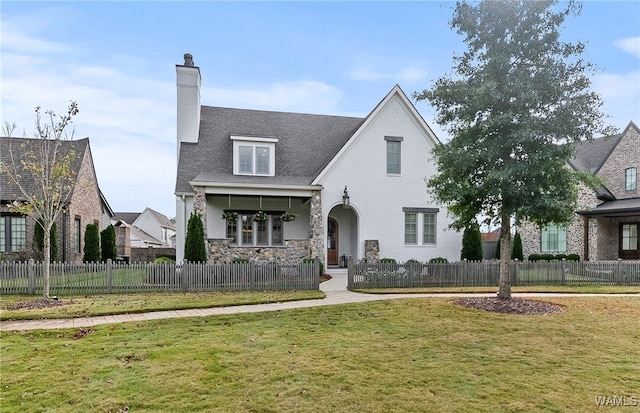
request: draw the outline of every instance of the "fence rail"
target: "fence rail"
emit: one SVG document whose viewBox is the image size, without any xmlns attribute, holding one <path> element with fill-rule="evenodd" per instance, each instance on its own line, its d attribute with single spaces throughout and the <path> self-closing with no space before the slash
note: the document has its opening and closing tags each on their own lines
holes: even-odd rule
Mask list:
<svg viewBox="0 0 640 413">
<path fill-rule="evenodd" d="M 319 290 L 320 268 L 318 263 L 308 262 L 297 264 L 261 263 L 223 264 L 190 264 L 160 263 L 156 264 L 136 263 L 128 264 L 108 262 L 104 263 L 52 263 L 50 270 L 50 295 L 100 294 L 144 292 L 182 292 L 272 290 Z M 41 294 L 43 290 L 43 264 L 32 261 L 25 262 L 0 262 L 0 294 Z"/>
<path fill-rule="evenodd" d="M 350 262 L 348 268 L 348 289 L 383 288 L 441 287 L 486 286 L 499 286 L 499 261 L 464 261 L 452 263 L 423 263 L 410 261 L 405 263 L 384 263 Z M 510 261 L 511 285 L 565 285 L 569 286 L 586 285 L 640 285 L 640 261 L 590 261 L 576 262 L 564 260 L 553 262 Z"/>
</svg>

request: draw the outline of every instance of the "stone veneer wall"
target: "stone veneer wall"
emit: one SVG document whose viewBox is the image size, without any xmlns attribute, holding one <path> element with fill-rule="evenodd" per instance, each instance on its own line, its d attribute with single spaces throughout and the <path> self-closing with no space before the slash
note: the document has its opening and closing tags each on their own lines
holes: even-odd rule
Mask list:
<svg viewBox="0 0 640 413">
<path fill-rule="evenodd" d="M 310 211 L 309 246 L 311 258 L 318 258 L 324 262 L 324 230 L 322 209 L 321 202 L 321 191 L 312 191 L 310 206 Z"/>
<path fill-rule="evenodd" d="M 193 212 L 200 214 L 204 230 L 205 239 L 207 235 L 207 213 L 206 208 L 207 204 L 206 195 L 203 187 L 199 187 L 195 186 L 194 189 Z"/>
<path fill-rule="evenodd" d="M 276 261 L 280 263 L 291 264 L 298 264 L 304 259 L 310 257 L 311 245 L 310 240 L 286 240 L 284 246 L 280 247 L 253 246 L 249 247 L 239 247 L 230 244 L 231 239 L 208 239 L 208 263 L 220 263 L 227 264 L 232 263 L 233 259 L 246 259 L 253 262 L 271 262 Z"/>
<path fill-rule="evenodd" d="M 578 254 L 582 260 L 584 253 L 584 218 L 576 214 L 573 219 L 567 226 L 567 251 L 562 253 L 571 254 Z M 541 231 L 535 224 L 528 222 L 523 222 L 518 226 L 517 230 L 520 234 L 523 245 L 523 254 L 525 258 L 534 253 L 538 254 L 541 253 Z M 577 210 L 585 210 L 593 208 L 599 204 L 594 191 L 581 184 L 578 189 Z M 595 250 L 598 240 L 598 235 L 599 231 L 596 224 L 589 222 L 589 239 L 590 243 L 589 258 L 592 260 L 596 259 L 595 254 Z"/>
<path fill-rule="evenodd" d="M 365 240 L 365 260 L 368 262 L 377 262 L 379 259 L 379 240 Z"/>
</svg>

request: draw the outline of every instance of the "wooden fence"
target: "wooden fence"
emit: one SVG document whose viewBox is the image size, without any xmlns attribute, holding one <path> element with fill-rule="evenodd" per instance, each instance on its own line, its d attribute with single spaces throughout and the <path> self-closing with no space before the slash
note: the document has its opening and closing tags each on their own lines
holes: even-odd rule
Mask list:
<svg viewBox="0 0 640 413">
<path fill-rule="evenodd" d="M 499 286 L 499 261 L 464 261 L 452 263 L 424 263 L 409 261 L 405 263 L 358 263 L 350 262 L 348 266 L 348 289 L 432 287 L 493 286 Z M 565 285 L 569 286 L 588 285 L 640 285 L 640 261 L 585 261 L 577 262 L 564 260 L 551 262 L 510 261 L 511 285 Z"/>
<path fill-rule="evenodd" d="M 52 263 L 50 273 L 50 295 L 100 294 L 146 292 L 246 291 L 251 290 L 319 290 L 320 268 L 319 263 L 307 262 L 296 264 L 262 263 L 222 264 L 190 264 L 160 263 L 156 264 L 136 263 L 129 264 L 109 262 L 103 263 Z M 43 264 L 31 260 L 27 262 L 0 262 L 0 294 L 41 294 L 43 290 Z"/>
</svg>

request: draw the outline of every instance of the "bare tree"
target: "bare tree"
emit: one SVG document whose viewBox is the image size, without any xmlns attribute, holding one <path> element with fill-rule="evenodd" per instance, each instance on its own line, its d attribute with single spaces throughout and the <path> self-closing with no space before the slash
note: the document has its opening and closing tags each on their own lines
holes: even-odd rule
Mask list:
<svg viewBox="0 0 640 413">
<path fill-rule="evenodd" d="M 72 166 L 78 155 L 71 145 L 64 145 L 65 141 L 73 140 L 74 130 L 67 134 L 67 129 L 72 122 L 73 117 L 79 113 L 77 102 L 71 100 L 65 115 L 58 115 L 51 110 L 47 110 L 43 119 L 41 107 L 35 107 L 35 136 L 31 139 L 20 139 L 12 137 L 16 127 L 15 123 L 6 122 L 3 128 L 9 153 L 8 161 L 0 161 L 0 173 L 7 175 L 9 183 L 17 187 L 23 198 L 8 205 L 10 211 L 30 216 L 41 223 L 44 229 L 43 256 L 49 258 L 51 245 L 51 228 L 70 201 L 76 180 L 76 173 Z M 43 296 L 48 299 L 50 290 L 50 262 L 46 258 L 43 263 Z"/>
</svg>

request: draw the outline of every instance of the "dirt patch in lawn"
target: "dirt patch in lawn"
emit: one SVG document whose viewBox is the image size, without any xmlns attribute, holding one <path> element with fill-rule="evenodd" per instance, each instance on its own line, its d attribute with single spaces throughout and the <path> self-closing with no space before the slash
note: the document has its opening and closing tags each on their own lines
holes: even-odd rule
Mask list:
<svg viewBox="0 0 640 413">
<path fill-rule="evenodd" d="M 40 309 L 59 306 L 67 304 L 55 297 L 52 298 L 41 298 L 33 300 L 28 301 L 20 302 L 12 306 L 8 307 L 8 310 L 21 310 Z M 69 302 L 72 303 L 73 299 Z"/>
<path fill-rule="evenodd" d="M 452 301 L 453 304 L 465 307 L 491 312 L 521 315 L 545 315 L 561 313 L 566 309 L 562 306 L 542 301 L 531 300 L 527 300 L 519 298 L 504 299 L 496 297 L 473 297 L 471 298 L 463 298 Z"/>
</svg>

